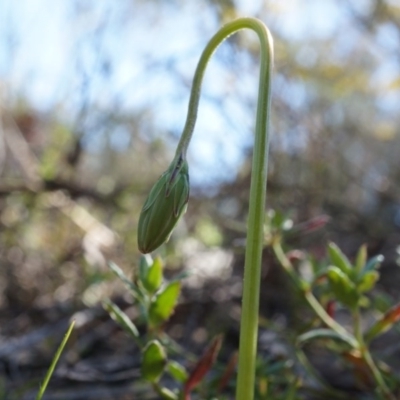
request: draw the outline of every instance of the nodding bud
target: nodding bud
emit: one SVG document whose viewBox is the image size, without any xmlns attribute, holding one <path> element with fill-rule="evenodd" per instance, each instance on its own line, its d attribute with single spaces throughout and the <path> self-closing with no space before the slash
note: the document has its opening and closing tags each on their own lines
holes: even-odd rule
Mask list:
<svg viewBox="0 0 400 400">
<path fill-rule="evenodd" d="M 167 171 L 160 177 L 151 190 L 145 202 L 139 218 L 138 233 L 138 246 L 140 251 L 144 254 L 152 252 L 169 239 L 170 236 L 181 215 L 185 212 L 189 196 L 189 186 L 188 163 L 179 155 L 171 164 Z"/>
</svg>

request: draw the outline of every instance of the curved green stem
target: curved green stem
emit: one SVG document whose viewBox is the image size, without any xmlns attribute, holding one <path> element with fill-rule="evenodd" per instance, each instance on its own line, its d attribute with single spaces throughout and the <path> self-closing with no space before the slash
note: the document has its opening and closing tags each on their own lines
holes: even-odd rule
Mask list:
<svg viewBox="0 0 400 400">
<path fill-rule="evenodd" d="M 261 257 L 263 242 L 263 229 L 266 189 L 268 150 L 268 137 L 271 91 L 271 73 L 273 61 L 273 43 L 271 35 L 265 25 L 259 20 L 252 18 L 240 18 L 224 26 L 211 38 L 201 56 L 194 77 L 186 122 L 181 139 L 176 150 L 176 156 L 186 158 L 186 152 L 195 126 L 202 82 L 207 65 L 216 48 L 227 38 L 234 33 L 243 29 L 251 29 L 256 33 L 259 39 L 261 56 L 259 85 L 254 147 L 249 204 L 248 231 L 246 246 L 242 311 L 239 356 L 238 378 L 236 396 L 236 400 L 252 400 L 254 395 L 256 349 L 257 343 L 261 261 Z"/>
</svg>

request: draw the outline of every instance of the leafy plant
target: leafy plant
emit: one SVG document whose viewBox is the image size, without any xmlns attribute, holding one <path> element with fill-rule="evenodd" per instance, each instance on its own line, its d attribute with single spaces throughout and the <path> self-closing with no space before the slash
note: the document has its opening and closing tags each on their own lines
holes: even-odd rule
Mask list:
<svg viewBox="0 0 400 400">
<path fill-rule="evenodd" d="M 222 338 L 217 336 L 189 374 L 186 368 L 179 362 L 170 357 L 174 354 L 182 356 L 181 352 L 176 350 L 177 346 L 164 330 L 164 326 L 176 308 L 181 289 L 181 281 L 179 277 L 169 282 L 163 278 L 163 264 L 160 258 L 153 259 L 148 255 L 141 257 L 138 270 L 132 282 L 117 265 L 110 262 L 109 266 L 115 274 L 126 286 L 137 303 L 141 311 L 141 317 L 145 323 L 145 331 L 141 336 L 138 329 L 125 312 L 120 309 L 116 304 L 109 300 L 103 302 L 104 307 L 115 321 L 130 335 L 142 351 L 141 374 L 143 379 L 150 383 L 161 398 L 169 400 L 190 399 L 190 393 L 203 379 L 214 363 L 221 346 Z M 165 375 L 169 375 L 175 383 L 176 389 L 172 390 L 162 383 L 162 379 Z"/>
<path fill-rule="evenodd" d="M 400 382 L 392 376 L 385 376 L 386 372 L 372 356 L 369 345 L 372 340 L 392 327 L 400 318 L 400 305 L 394 306 L 372 324 L 368 329 L 363 331 L 361 326 L 362 310 L 370 304 L 366 294 L 372 290 L 379 278 L 379 268 L 383 260 L 383 256 L 379 255 L 367 260 L 367 247 L 364 245 L 360 247 L 354 262 L 351 262 L 335 243 L 329 243 L 327 247 L 328 261 L 321 264 L 311 262 L 306 253 L 302 252 L 297 252 L 298 257 L 293 257 L 294 251 L 284 252 L 285 239 L 298 229 L 281 214 L 280 218 L 266 218 L 266 246 L 271 247 L 278 261 L 290 276 L 304 298 L 319 318 L 320 322 L 317 328 L 303 333 L 297 339 L 299 358 L 306 363 L 308 370 L 310 366 L 301 350 L 302 346 L 311 341 L 322 340 L 329 342 L 332 349 L 338 351 L 344 360 L 351 363 L 356 371 L 367 375 L 375 382 L 377 394 L 382 398 L 394 400 L 393 390 Z M 333 307 L 334 303 L 340 303 L 352 316 L 353 328 L 352 332 L 348 331 L 334 319 Z M 306 261 L 313 265 L 312 274 L 305 278 L 294 263 Z M 311 223 L 303 225 L 303 233 L 312 228 L 323 226 L 328 220 L 324 217 Z M 319 381 L 324 382 L 314 370 L 312 371 Z M 314 293 L 319 293 L 318 299 Z"/>
</svg>

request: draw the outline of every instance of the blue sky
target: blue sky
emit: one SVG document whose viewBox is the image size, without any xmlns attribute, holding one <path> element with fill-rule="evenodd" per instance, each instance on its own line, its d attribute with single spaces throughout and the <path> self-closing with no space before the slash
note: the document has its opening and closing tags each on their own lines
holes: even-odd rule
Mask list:
<svg viewBox="0 0 400 400">
<path fill-rule="evenodd" d="M 128 112 L 138 112 L 152 106 L 155 123 L 171 131 L 179 131 L 184 125 L 190 84 L 198 58 L 207 40 L 218 28 L 215 16 L 205 4 L 196 1 L 178 2 L 144 2 L 104 0 L 79 2 L 73 1 L 56 2 L 49 0 L 3 0 L 0 6 L 0 76 L 6 88 L 3 101 L 12 103 L 22 95 L 42 111 L 57 110 L 63 118 L 72 120 L 83 104 L 94 105 L 101 110 L 118 104 L 119 109 Z M 205 79 L 198 123 L 191 146 L 192 175 L 194 182 L 230 178 L 242 158 L 242 144 L 250 146 L 254 118 L 240 107 L 239 97 L 256 98 L 257 82 L 254 72 L 241 76 L 229 98 L 224 98 L 224 107 L 230 118 L 221 115 L 212 100 L 226 96 L 226 81 L 232 78 L 221 63 L 212 61 Z M 272 11 L 271 22 L 284 38 L 292 42 L 332 37 L 337 31 L 339 25 L 346 27 L 349 17 L 337 2 L 329 0 L 289 1 L 272 0 L 268 3 Z M 373 77 L 377 82 L 388 81 L 398 73 L 398 60 L 387 60 Z M 240 0 L 238 4 L 238 14 L 253 15 L 260 10 L 263 2 Z M 383 28 L 378 37 L 383 48 L 381 57 L 385 57 L 385 46 L 398 46 L 390 32 L 390 27 Z M 123 148 L 129 140 L 129 133 L 119 128 L 111 136 L 111 143 L 117 148 Z M 390 109 L 398 99 L 398 94 L 381 96 L 382 108 Z M 102 143 L 100 133 L 91 136 L 90 142 L 93 150 Z M 178 76 L 157 66 L 165 61 L 169 60 L 171 69 L 179 72 Z M 370 1 L 359 0 L 356 6 L 361 13 L 368 9 Z M 312 49 L 303 56 L 305 62 L 312 60 Z M 247 60 L 241 55 L 235 63 L 246 65 Z M 301 102 L 302 91 L 300 87 L 296 99 Z M 348 40 L 354 39 L 354 32 L 349 31 Z M 108 58 L 113 62 L 105 66 L 103 60 Z M 346 43 L 342 43 L 340 49 L 346 49 Z"/>
</svg>

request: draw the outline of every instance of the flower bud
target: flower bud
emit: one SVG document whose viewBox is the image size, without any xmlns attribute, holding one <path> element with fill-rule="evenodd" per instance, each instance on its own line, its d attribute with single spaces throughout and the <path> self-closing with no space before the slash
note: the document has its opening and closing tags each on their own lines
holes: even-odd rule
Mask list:
<svg viewBox="0 0 400 400">
<path fill-rule="evenodd" d="M 138 246 L 140 251 L 145 254 L 153 251 L 168 240 L 181 215 L 185 212 L 189 196 L 189 186 L 188 163 L 180 156 L 173 161 L 167 171 L 160 177 L 151 190 L 147 198 L 140 215 L 138 229 Z"/>
</svg>

